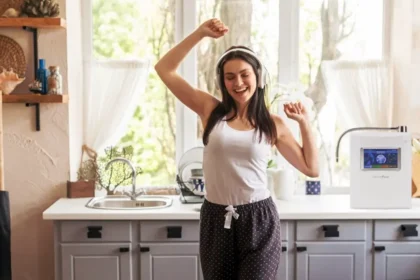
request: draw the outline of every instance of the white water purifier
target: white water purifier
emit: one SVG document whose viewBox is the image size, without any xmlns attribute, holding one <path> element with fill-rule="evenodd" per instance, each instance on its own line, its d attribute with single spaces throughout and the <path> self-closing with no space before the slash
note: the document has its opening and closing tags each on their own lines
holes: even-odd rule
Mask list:
<svg viewBox="0 0 420 280">
<path fill-rule="evenodd" d="M 406 209 L 411 208 L 412 157 L 411 146 L 411 135 L 407 130 L 406 126 L 401 127 L 385 128 L 353 128 L 343 133 L 340 138 L 338 145 L 343 135 L 349 132 L 353 132 L 350 136 L 350 207 L 356 209 Z M 338 161 L 338 152 L 339 144 L 337 148 L 336 160 Z"/>
</svg>

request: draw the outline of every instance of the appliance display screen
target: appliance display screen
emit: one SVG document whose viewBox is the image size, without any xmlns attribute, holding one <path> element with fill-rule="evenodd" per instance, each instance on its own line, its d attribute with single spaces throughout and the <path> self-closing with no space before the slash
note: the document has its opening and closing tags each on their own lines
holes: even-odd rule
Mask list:
<svg viewBox="0 0 420 280">
<path fill-rule="evenodd" d="M 400 149 L 374 149 L 368 148 L 370 149 L 363 149 L 363 165 L 364 169 L 395 169 L 399 168 L 399 158 Z"/>
</svg>

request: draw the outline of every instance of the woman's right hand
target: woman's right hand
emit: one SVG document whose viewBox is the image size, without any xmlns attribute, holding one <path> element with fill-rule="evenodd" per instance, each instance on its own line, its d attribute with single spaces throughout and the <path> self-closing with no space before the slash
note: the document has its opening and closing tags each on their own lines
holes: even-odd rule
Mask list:
<svg viewBox="0 0 420 280">
<path fill-rule="evenodd" d="M 229 30 L 227 26 L 225 26 L 223 22 L 218 19 L 214 18 L 206 21 L 199 26 L 197 30 L 203 37 L 209 37 L 217 39 L 225 35 L 228 31 Z"/>
</svg>

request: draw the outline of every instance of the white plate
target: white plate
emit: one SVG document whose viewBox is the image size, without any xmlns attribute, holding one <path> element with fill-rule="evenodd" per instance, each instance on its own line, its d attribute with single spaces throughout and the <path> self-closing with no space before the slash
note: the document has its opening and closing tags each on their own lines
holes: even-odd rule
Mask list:
<svg viewBox="0 0 420 280">
<path fill-rule="evenodd" d="M 196 195 L 205 195 L 205 191 L 195 190 L 194 184 L 191 182 L 192 176 L 191 170 L 196 169 L 202 169 L 203 161 L 203 156 L 204 148 L 200 147 L 196 147 L 189 150 L 183 154 L 179 162 L 178 167 L 178 174 L 182 182 L 184 182 L 185 186 L 190 190 Z"/>
<path fill-rule="evenodd" d="M 199 165 L 198 169 L 202 167 L 203 159 L 204 148 L 202 147 L 196 147 L 187 151 L 182 155 L 178 164 L 178 174 L 181 174 L 183 169 L 188 165 L 192 164 L 190 163 L 195 163 L 199 164 Z M 191 168 L 194 169 L 196 168 Z"/>
</svg>

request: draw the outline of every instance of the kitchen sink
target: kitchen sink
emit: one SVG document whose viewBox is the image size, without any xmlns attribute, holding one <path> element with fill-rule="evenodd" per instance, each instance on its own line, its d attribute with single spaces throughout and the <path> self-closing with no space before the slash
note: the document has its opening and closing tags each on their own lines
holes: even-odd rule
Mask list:
<svg viewBox="0 0 420 280">
<path fill-rule="evenodd" d="M 167 197 L 161 196 L 153 196 L 143 195 L 132 201 L 129 197 L 125 196 L 109 196 L 92 198 L 85 206 L 89 208 L 99 209 L 122 210 L 152 209 L 164 208 L 172 205 L 172 199 Z"/>
</svg>

